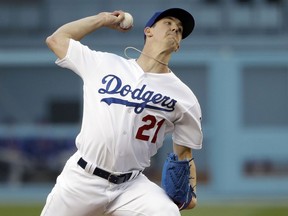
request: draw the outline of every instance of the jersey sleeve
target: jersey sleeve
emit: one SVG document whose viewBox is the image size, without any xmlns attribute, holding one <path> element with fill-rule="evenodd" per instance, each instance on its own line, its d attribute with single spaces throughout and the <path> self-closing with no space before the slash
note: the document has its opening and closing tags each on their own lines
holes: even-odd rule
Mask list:
<svg viewBox="0 0 288 216">
<path fill-rule="evenodd" d="M 172 136 L 173 141 L 178 144 L 182 146 L 185 146 L 194 149 L 200 149 L 202 148 L 202 144 L 203 136 L 201 125 L 201 109 L 199 103 L 195 103 L 192 107 L 182 114 L 180 118 L 175 122 L 175 128 L 173 133 Z"/>
<path fill-rule="evenodd" d="M 101 59 L 101 52 L 97 52 L 82 44 L 78 41 L 76 41 L 72 39 L 70 39 L 68 48 L 67 53 L 65 57 L 61 59 L 57 59 L 55 63 L 59 66 L 63 68 L 66 68 L 71 70 L 77 74 L 83 79 L 87 74 L 89 72 L 89 68 L 86 68 L 91 64 L 88 64 L 92 62 L 92 64 L 96 69 L 98 62 L 99 64 L 99 59 Z"/>
</svg>

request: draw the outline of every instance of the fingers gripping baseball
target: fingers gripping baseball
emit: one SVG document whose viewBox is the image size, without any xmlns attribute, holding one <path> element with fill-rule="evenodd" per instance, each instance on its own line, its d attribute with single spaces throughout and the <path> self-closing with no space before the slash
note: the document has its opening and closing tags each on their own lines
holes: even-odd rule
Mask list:
<svg viewBox="0 0 288 216">
<path fill-rule="evenodd" d="M 122 29 L 128 29 L 132 27 L 133 25 L 133 19 L 132 15 L 126 12 L 124 14 L 124 19 L 121 21 L 120 26 Z"/>
<path fill-rule="evenodd" d="M 133 26 L 133 19 L 132 15 L 126 12 L 120 11 L 115 11 L 111 13 L 105 12 L 103 14 L 105 17 L 104 26 L 105 26 L 109 28 L 116 29 L 122 31 L 126 31 L 132 28 Z"/>
</svg>

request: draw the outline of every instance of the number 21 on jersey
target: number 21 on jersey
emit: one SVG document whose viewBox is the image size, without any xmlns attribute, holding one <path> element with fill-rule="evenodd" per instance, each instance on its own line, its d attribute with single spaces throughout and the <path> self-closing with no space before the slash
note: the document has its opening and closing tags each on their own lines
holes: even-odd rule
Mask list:
<svg viewBox="0 0 288 216">
<path fill-rule="evenodd" d="M 157 139 L 158 133 L 161 127 L 165 121 L 165 119 L 161 119 L 163 120 L 157 122 L 157 120 L 155 116 L 151 115 L 146 115 L 146 116 L 142 118 L 142 120 L 145 124 L 140 127 L 139 128 L 136 135 L 136 139 L 142 140 L 145 141 L 151 141 L 151 143 L 156 143 Z M 154 134 L 150 136 L 151 135 L 145 135 L 145 131 L 154 130 L 155 126 L 156 128 L 155 132 Z"/>
</svg>

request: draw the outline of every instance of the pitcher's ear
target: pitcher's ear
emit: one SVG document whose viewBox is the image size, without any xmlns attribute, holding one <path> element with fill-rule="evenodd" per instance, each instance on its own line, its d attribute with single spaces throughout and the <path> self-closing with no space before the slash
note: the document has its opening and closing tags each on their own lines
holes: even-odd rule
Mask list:
<svg viewBox="0 0 288 216">
<path fill-rule="evenodd" d="M 146 37 L 151 37 L 153 35 L 151 31 L 151 27 L 146 27 L 144 30 L 144 35 L 145 33 Z"/>
</svg>

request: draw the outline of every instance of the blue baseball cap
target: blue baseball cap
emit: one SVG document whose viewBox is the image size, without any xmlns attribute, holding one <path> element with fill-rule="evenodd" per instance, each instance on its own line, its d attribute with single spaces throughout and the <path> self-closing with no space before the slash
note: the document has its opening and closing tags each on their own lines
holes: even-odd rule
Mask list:
<svg viewBox="0 0 288 216">
<path fill-rule="evenodd" d="M 147 27 L 151 27 L 158 21 L 163 18 L 168 17 L 174 17 L 180 20 L 182 24 L 183 27 L 182 38 L 183 39 L 190 35 L 190 34 L 193 30 L 195 25 L 195 21 L 193 16 L 190 13 L 183 9 L 179 8 L 171 8 L 166 10 L 157 12 L 152 16 L 145 26 L 145 28 Z M 146 38 L 146 36 L 143 37 Z"/>
</svg>

